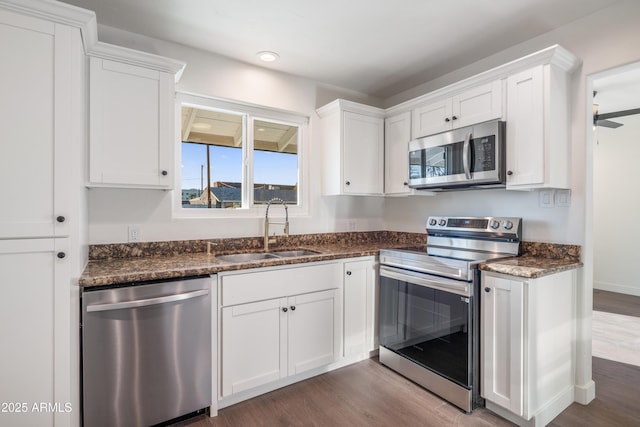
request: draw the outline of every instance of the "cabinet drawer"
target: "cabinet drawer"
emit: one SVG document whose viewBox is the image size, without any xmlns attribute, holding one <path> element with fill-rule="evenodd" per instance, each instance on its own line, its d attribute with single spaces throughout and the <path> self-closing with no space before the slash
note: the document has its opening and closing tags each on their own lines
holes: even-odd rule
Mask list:
<svg viewBox="0 0 640 427">
<path fill-rule="evenodd" d="M 221 290 L 221 306 L 227 306 L 293 295 L 338 288 L 341 278 L 340 263 L 335 263 L 323 264 L 303 265 L 249 272 L 223 274 L 219 275 Z"/>
</svg>

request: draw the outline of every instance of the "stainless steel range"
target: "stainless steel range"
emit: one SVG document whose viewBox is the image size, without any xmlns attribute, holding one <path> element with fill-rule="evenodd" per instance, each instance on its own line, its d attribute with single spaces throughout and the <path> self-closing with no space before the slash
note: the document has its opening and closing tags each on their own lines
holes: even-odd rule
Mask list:
<svg viewBox="0 0 640 427">
<path fill-rule="evenodd" d="M 477 267 L 480 262 L 518 255 L 522 228 L 521 218 L 503 217 L 429 217 L 426 226 L 428 237 L 427 246 L 380 250 L 380 297 L 379 302 L 380 324 L 380 362 L 468 412 L 483 403 L 479 393 L 479 339 L 480 275 Z"/>
</svg>

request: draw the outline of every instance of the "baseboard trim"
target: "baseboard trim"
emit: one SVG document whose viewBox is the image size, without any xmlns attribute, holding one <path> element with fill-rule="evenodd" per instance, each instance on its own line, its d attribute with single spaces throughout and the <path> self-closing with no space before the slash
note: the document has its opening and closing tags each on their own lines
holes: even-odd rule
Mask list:
<svg viewBox="0 0 640 427">
<path fill-rule="evenodd" d="M 606 282 L 594 281 L 593 285 L 593 289 L 601 290 L 606 291 L 636 296 L 640 296 L 640 287 L 636 287 Z"/>
<path fill-rule="evenodd" d="M 591 381 L 584 385 L 575 385 L 575 402 L 579 403 L 583 405 L 587 405 L 588 404 L 595 399 L 596 393 L 596 387 L 595 383 L 592 379 Z"/>
<path fill-rule="evenodd" d="M 227 396 L 219 398 L 214 416 L 218 414 L 218 410 L 281 388 L 343 367 L 377 356 L 378 349 L 370 352 L 357 355 L 348 356 L 330 364 L 294 375 L 283 378 L 279 380 Z"/>
<path fill-rule="evenodd" d="M 504 418 L 521 427 L 543 427 L 549 424 L 555 418 L 574 402 L 575 398 L 575 387 L 568 387 L 540 410 L 528 420 L 521 417 L 513 413 L 508 410 L 489 401 L 485 401 L 486 408 Z"/>
</svg>

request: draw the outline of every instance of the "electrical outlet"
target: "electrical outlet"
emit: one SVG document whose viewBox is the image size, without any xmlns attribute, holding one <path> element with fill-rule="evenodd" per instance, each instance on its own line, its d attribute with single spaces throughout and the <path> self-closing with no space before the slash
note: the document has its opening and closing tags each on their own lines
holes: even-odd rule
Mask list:
<svg viewBox="0 0 640 427">
<path fill-rule="evenodd" d="M 140 230 L 138 226 L 133 225 L 129 225 L 128 228 L 128 242 L 132 243 L 135 242 L 139 242 L 140 238 Z"/>
<path fill-rule="evenodd" d="M 356 220 L 349 220 L 348 223 L 348 231 L 356 231 L 357 225 L 357 224 Z"/>
</svg>

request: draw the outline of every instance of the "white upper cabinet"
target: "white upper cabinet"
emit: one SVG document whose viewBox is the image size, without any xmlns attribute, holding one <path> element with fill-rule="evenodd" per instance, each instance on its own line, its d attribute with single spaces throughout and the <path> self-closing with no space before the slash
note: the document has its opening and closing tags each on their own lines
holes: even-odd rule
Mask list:
<svg viewBox="0 0 640 427">
<path fill-rule="evenodd" d="M 507 189 L 570 188 L 570 114 L 568 98 L 568 72 L 564 69 L 552 63 L 536 66 L 508 77 L 507 86 Z"/>
<path fill-rule="evenodd" d="M 407 111 L 385 119 L 385 134 L 384 138 L 385 146 L 385 195 L 404 195 L 411 194 L 411 190 L 408 186 L 409 165 L 408 162 L 408 143 L 411 138 L 411 112 Z"/>
<path fill-rule="evenodd" d="M 445 98 L 419 106 L 413 110 L 413 137 L 417 138 L 438 133 L 457 128 L 503 117 L 503 80 L 496 80 L 489 83 L 483 84 Z"/>
<path fill-rule="evenodd" d="M 70 28 L 47 21 L 0 10 L 0 56 L 3 62 L 0 83 L 0 116 L 2 120 L 0 127 L 0 177 L 3 183 L 0 187 L 0 198 L 2 205 L 0 212 L 0 239 L 68 236 L 69 206 L 67 202 L 68 194 L 73 186 L 69 163 L 73 120 L 70 109 L 72 94 L 79 91 L 72 81 L 70 63 L 74 53 Z"/>
<path fill-rule="evenodd" d="M 173 156 L 175 140 L 174 125 L 174 95 L 176 74 L 185 65 L 165 59 L 121 48 L 123 56 L 119 58 L 119 48 L 100 43 L 91 53 L 90 64 L 90 129 L 89 186 L 171 189 L 174 180 L 173 173 Z"/>
<path fill-rule="evenodd" d="M 350 194 L 355 195 L 382 195 L 384 191 L 384 129 L 383 110 L 339 99 L 316 110 L 321 118 L 323 161 L 322 177 L 323 183 L 323 195 L 329 195 Z"/>
</svg>

